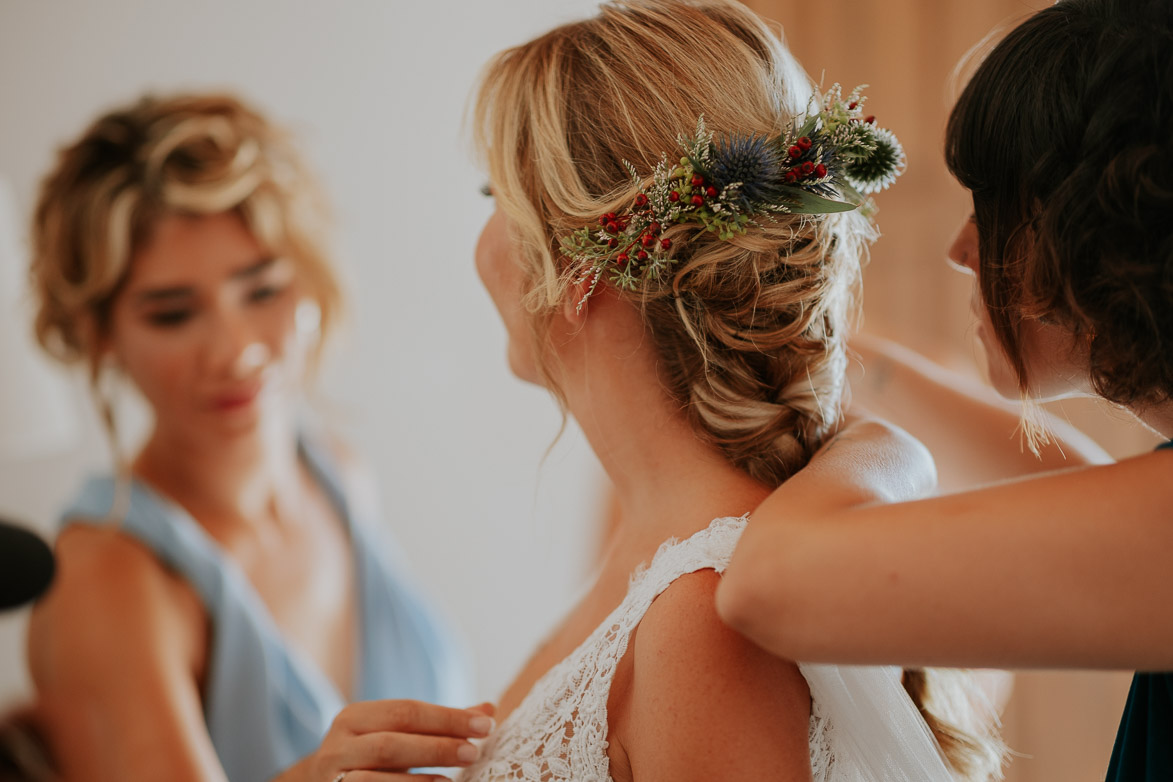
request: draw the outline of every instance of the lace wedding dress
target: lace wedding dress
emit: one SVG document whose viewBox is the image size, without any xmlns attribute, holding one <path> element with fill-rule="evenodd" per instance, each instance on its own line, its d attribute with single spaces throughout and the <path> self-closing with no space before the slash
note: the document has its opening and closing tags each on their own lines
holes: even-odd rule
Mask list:
<svg viewBox="0 0 1173 782">
<path fill-rule="evenodd" d="M 483 745 L 481 759 L 456 778 L 460 782 L 609 782 L 607 703 L 611 682 L 632 633 L 656 597 L 680 576 L 708 568 L 722 573 L 746 524 L 746 517 L 716 519 L 707 528 L 682 541 L 669 541 L 662 545 L 650 564 L 634 575 L 623 603 L 570 655 L 550 669 Z M 813 782 L 935 782 L 953 779 L 926 724 L 902 687 L 899 668 L 799 664 L 811 692 L 810 755 Z"/>
</svg>

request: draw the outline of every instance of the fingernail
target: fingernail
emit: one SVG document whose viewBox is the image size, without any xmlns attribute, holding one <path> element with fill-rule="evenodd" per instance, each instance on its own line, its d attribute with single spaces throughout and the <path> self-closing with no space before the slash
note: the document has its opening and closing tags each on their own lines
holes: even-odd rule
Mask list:
<svg viewBox="0 0 1173 782">
<path fill-rule="evenodd" d="M 479 756 L 479 751 L 477 747 L 471 744 L 466 743 L 457 748 L 457 758 L 462 762 L 470 763 L 476 760 Z"/>
<path fill-rule="evenodd" d="M 469 724 L 470 733 L 480 736 L 486 736 L 490 734 L 494 727 L 494 719 L 484 715 L 471 718 Z"/>
</svg>

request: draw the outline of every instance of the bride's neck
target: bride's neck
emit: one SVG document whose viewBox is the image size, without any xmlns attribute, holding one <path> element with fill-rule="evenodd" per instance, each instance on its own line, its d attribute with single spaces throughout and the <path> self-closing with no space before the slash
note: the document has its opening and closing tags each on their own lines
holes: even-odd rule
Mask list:
<svg viewBox="0 0 1173 782">
<path fill-rule="evenodd" d="M 731 464 L 717 449 L 702 442 L 681 415 L 659 411 L 655 415 L 648 405 L 632 406 L 638 415 L 611 414 L 584 429 L 613 484 L 617 501 L 629 532 L 633 537 L 656 544 L 670 537 L 683 538 L 705 527 L 716 517 L 742 515 L 762 502 L 771 491 Z M 616 411 L 615 405 L 607 405 L 602 410 Z"/>
<path fill-rule="evenodd" d="M 562 357 L 567 379 L 563 389 L 569 406 L 613 484 L 624 525 L 624 537 L 657 544 L 670 537 L 687 537 L 721 516 L 740 516 L 757 506 L 771 491 L 731 464 L 718 448 L 703 441 L 691 427 L 678 403 L 669 398 L 656 371 L 656 357 L 650 338 L 616 339 L 605 334 L 592 340 L 589 329 L 579 332 Z M 619 331 L 640 334 L 640 330 L 624 323 Z"/>
</svg>

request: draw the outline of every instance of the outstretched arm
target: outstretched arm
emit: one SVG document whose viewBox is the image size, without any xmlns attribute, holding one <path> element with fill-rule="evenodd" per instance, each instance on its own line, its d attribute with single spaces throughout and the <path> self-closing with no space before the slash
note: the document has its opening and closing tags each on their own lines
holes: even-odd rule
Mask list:
<svg viewBox="0 0 1173 782">
<path fill-rule="evenodd" d="M 990 484 L 1003 480 L 1075 466 L 1110 463 L 1109 455 L 1089 438 L 1063 420 L 1043 412 L 1043 418 L 1052 440 L 1041 448 L 1037 456 L 1024 448 L 1020 436 L 1021 405 L 1004 399 L 980 381 L 945 368 L 894 342 L 858 335 L 851 344 L 862 365 L 853 367 L 851 383 L 854 404 L 907 430 L 931 451 L 937 467 L 939 489 L 944 493 Z"/>
<path fill-rule="evenodd" d="M 58 542 L 60 575 L 46 599 L 37 607 L 30 625 L 30 659 L 54 758 L 64 780 L 136 782 L 162 779 L 189 782 L 228 782 L 205 725 L 199 684 L 210 630 L 198 598 L 185 584 L 162 568 L 153 555 L 115 530 L 80 526 L 64 532 Z M 320 782 L 350 770 L 405 771 L 414 766 L 465 766 L 475 758 L 476 749 L 466 738 L 486 736 L 490 729 L 491 706 L 462 711 L 408 700 L 355 703 L 342 710 L 318 749 L 278 776 L 279 782 Z M 413 778 L 443 780 L 447 777 L 422 775 Z"/>
<path fill-rule="evenodd" d="M 1173 584 L 1168 577 L 1168 553 L 1173 550 L 1173 452 L 1161 451 L 1109 465 L 1079 468 L 968 492 L 911 502 L 825 510 L 794 505 L 779 490 L 756 509 L 717 594 L 718 609 L 725 621 L 771 651 L 794 660 L 972 667 L 1061 667 L 1173 669 Z"/>
</svg>

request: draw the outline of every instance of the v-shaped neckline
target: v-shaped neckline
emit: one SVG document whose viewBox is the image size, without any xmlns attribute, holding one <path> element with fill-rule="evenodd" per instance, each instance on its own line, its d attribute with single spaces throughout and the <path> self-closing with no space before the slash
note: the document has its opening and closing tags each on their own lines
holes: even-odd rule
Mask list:
<svg viewBox="0 0 1173 782">
<path fill-rule="evenodd" d="M 346 696 L 312 656 L 289 638 L 276 620 L 270 608 L 239 564 L 185 507 L 139 477 L 130 476 L 131 488 L 150 502 L 168 511 L 183 523 L 207 550 L 207 554 L 239 586 L 242 602 L 252 607 L 259 625 L 265 632 L 266 640 L 284 650 L 292 665 L 317 693 L 328 696 L 339 708 L 352 701 L 362 699 L 366 684 L 363 667 L 367 654 L 367 624 L 364 620 L 366 599 L 362 576 L 364 567 L 349 504 L 336 483 L 336 478 L 304 442 L 299 440 L 298 447 L 300 459 L 337 514 L 347 535 L 355 594 L 356 621 L 353 654 L 354 673 L 351 697 Z"/>
</svg>

